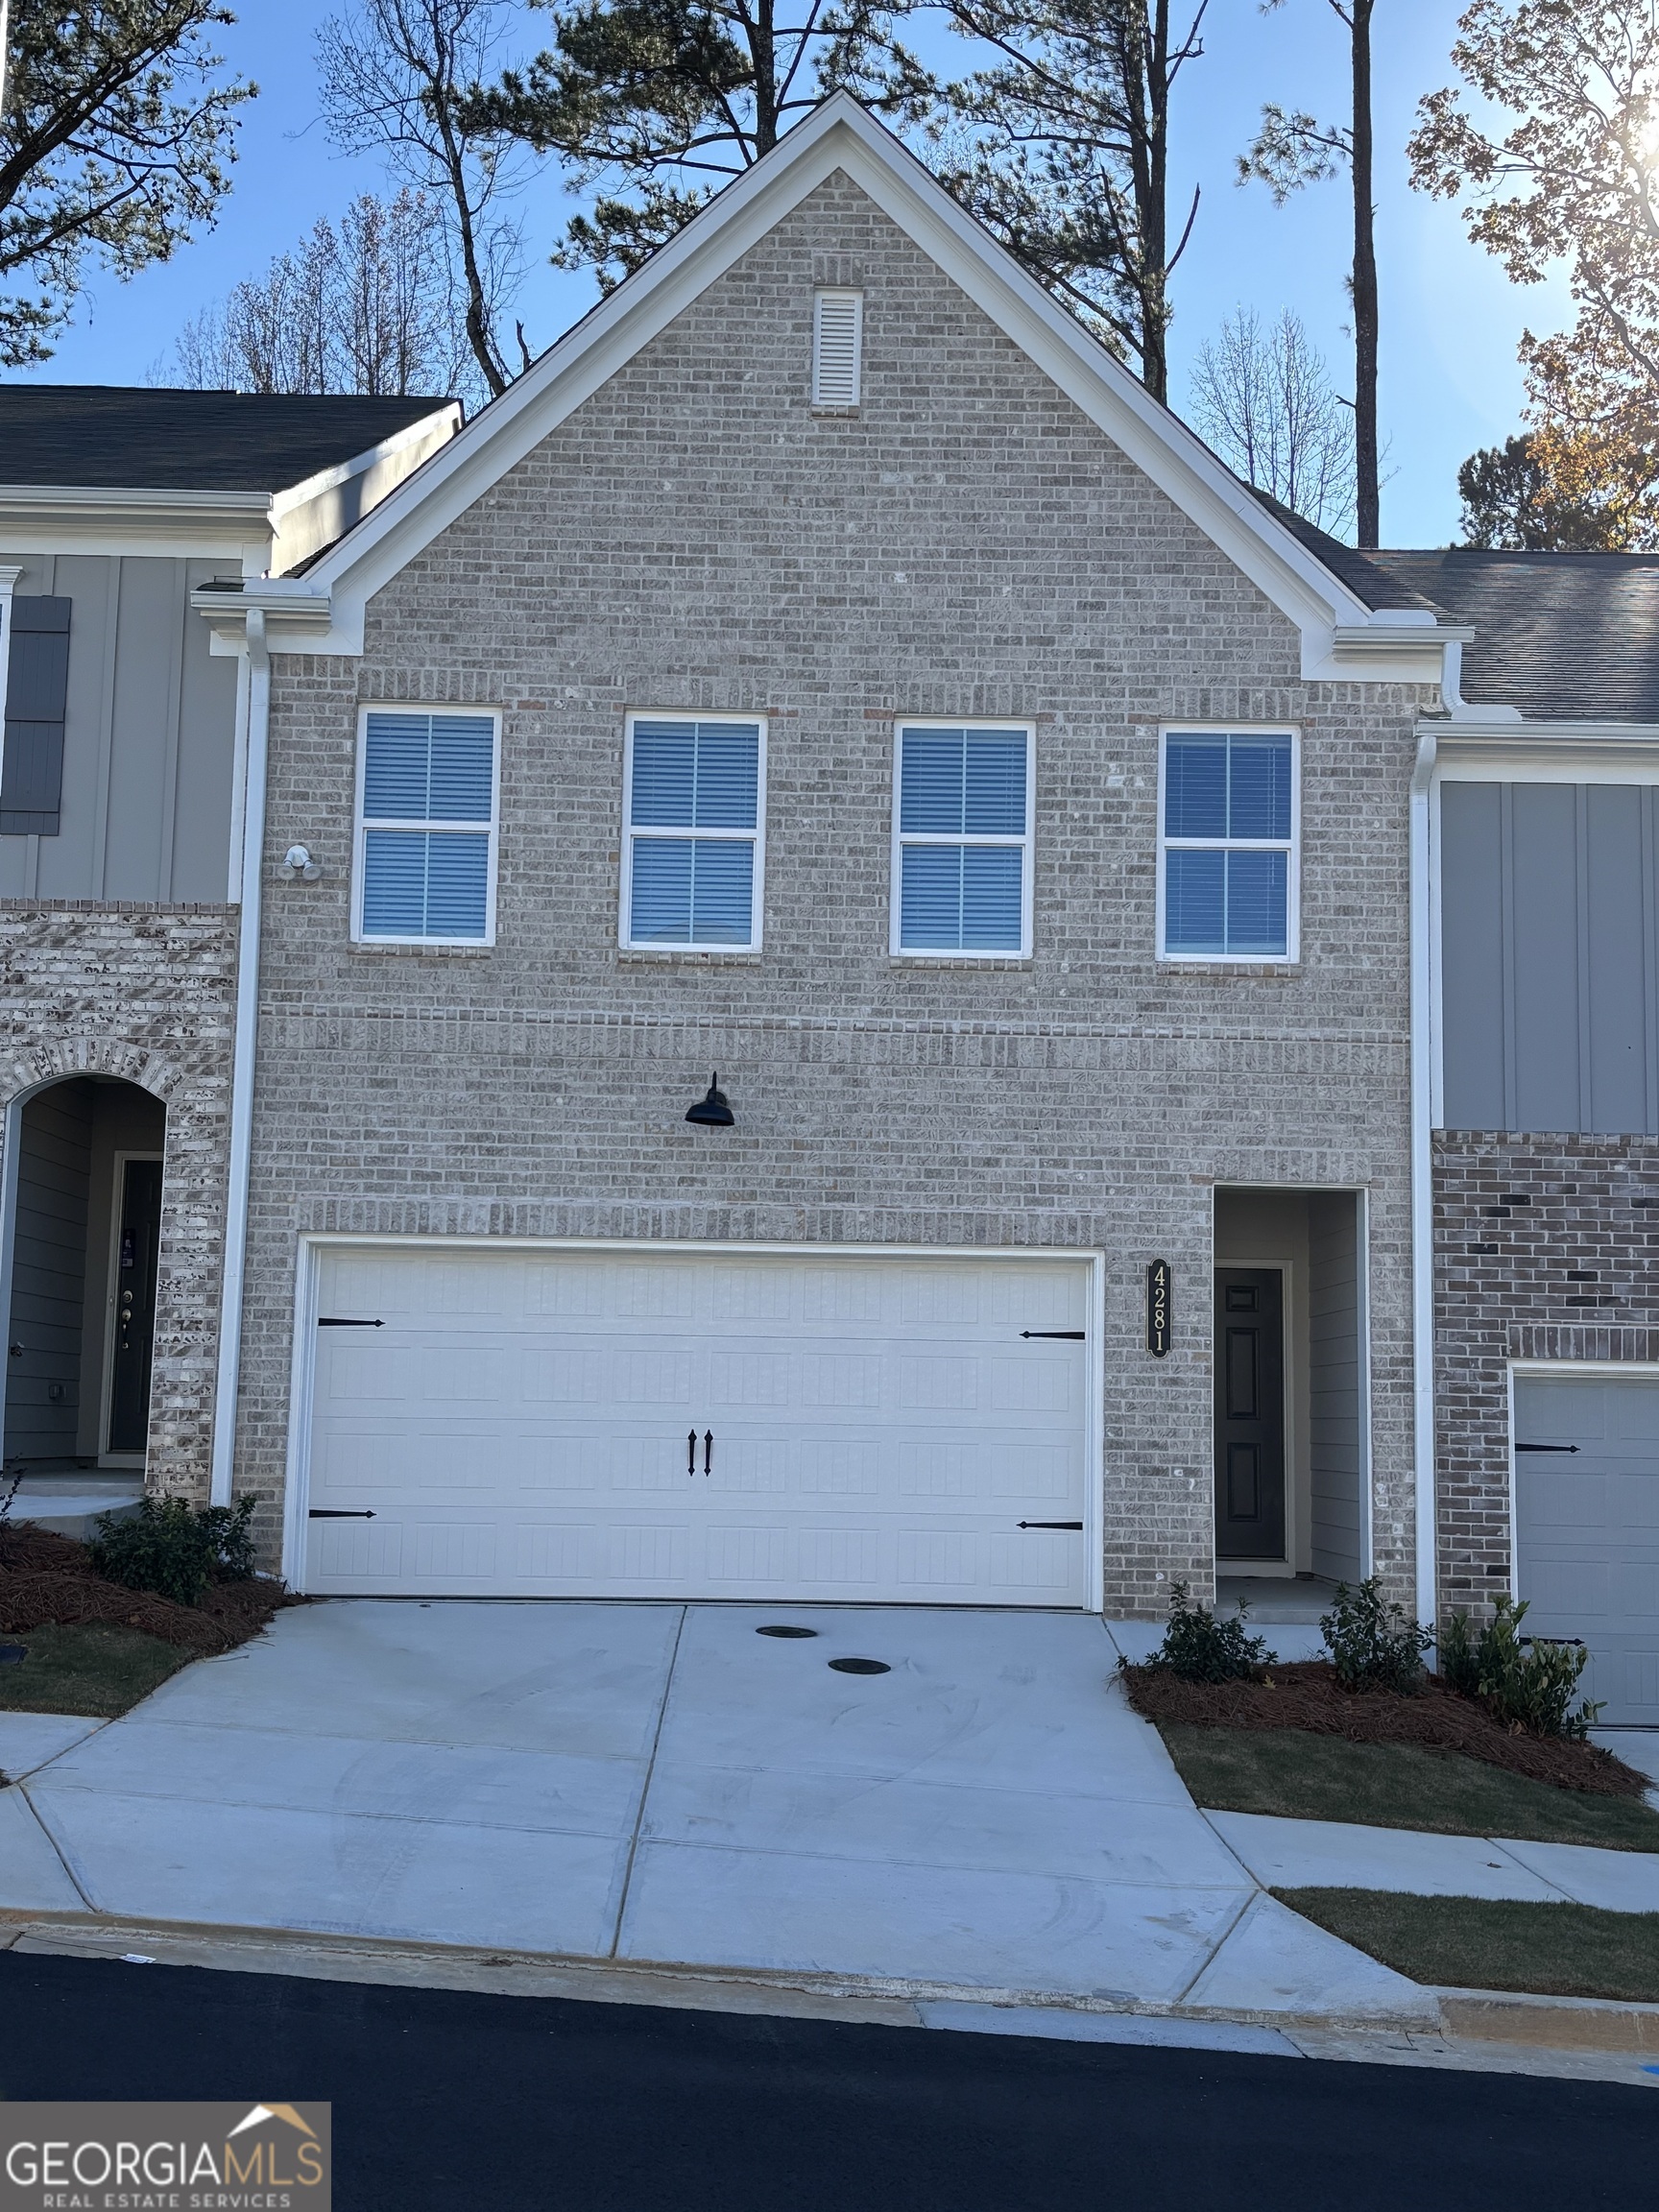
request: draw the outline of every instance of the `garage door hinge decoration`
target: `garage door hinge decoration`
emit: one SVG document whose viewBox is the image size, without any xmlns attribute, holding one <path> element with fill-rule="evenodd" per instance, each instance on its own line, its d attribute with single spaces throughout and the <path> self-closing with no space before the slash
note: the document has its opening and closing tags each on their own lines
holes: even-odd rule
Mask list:
<svg viewBox="0 0 1659 2212">
<path fill-rule="evenodd" d="M 1519 1442 L 1514 1447 L 1517 1453 L 1565 1454 L 1572 1455 L 1577 1454 L 1580 1448 L 1575 1445 L 1551 1444 Z"/>
<path fill-rule="evenodd" d="M 1086 1332 L 1081 1330 L 1025 1330 L 1021 1333 L 1022 1339 L 1041 1338 L 1079 1341 L 1086 1341 Z"/>
<path fill-rule="evenodd" d="M 340 1509 L 312 1507 L 308 1509 L 308 1519 L 364 1518 L 368 1519 L 376 1517 L 373 1509 Z"/>
<path fill-rule="evenodd" d="M 318 1323 L 319 1327 L 382 1328 L 385 1324 L 381 1319 L 360 1319 L 349 1317 L 320 1316 Z"/>
</svg>

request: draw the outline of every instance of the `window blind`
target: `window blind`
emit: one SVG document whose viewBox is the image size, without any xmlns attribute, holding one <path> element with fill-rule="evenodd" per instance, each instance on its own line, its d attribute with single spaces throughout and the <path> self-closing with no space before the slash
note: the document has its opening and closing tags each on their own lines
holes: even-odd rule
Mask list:
<svg viewBox="0 0 1659 2212">
<path fill-rule="evenodd" d="M 1029 847 L 1028 736 L 1024 730 L 905 728 L 900 732 L 898 950 L 909 951 L 1022 952 Z"/>
<path fill-rule="evenodd" d="M 748 949 L 756 940 L 756 883 L 759 823 L 760 726 L 755 722 L 639 718 L 632 726 L 628 804 L 629 857 L 626 936 L 629 944 L 717 949 Z"/>
<path fill-rule="evenodd" d="M 489 937 L 493 830 L 495 722 L 488 716 L 411 712 L 373 712 L 366 717 L 364 764 L 361 930 L 364 937 L 398 940 L 484 941 Z"/>
</svg>

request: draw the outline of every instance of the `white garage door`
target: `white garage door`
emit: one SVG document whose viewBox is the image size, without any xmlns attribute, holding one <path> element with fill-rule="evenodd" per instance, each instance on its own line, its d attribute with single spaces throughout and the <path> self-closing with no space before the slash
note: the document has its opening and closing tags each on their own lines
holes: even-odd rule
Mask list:
<svg viewBox="0 0 1659 2212">
<path fill-rule="evenodd" d="M 1659 1725 L 1659 1381 L 1582 1377 L 1517 1378 L 1515 1412 L 1518 1595 L 1531 1601 L 1525 1629 L 1543 1636 L 1582 1639 L 1592 1652 L 1583 1686 L 1589 1697 L 1605 1701 L 1604 1723 Z"/>
<path fill-rule="evenodd" d="M 375 1246 L 326 1249 L 322 1260 L 303 1586 L 312 1592 L 710 1597 L 1082 1606 L 1088 1600 L 1084 1533 L 1087 1267 L 1078 1262 L 511 1249 L 450 1251 Z"/>
</svg>

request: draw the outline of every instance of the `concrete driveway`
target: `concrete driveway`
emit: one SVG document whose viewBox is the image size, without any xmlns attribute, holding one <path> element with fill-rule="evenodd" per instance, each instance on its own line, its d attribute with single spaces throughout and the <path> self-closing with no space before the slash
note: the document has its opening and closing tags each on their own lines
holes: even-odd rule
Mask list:
<svg viewBox="0 0 1659 2212">
<path fill-rule="evenodd" d="M 619 1960 L 863 1977 L 1162 2005 L 1386 2015 L 1421 2009 L 1420 1991 L 1277 1906 L 1188 1796 L 1154 1730 L 1132 1714 L 1114 1677 L 1118 1647 L 1097 1619 L 1048 1613 L 347 1600 L 288 1611 L 253 1645 L 191 1668 L 116 1723 L 40 1723 L 23 1788 L 0 1793 L 0 1906 L 387 1937 Z M 0 1727 L 0 1763 L 19 1771 L 18 1755 Z M 885 1671 L 842 1671 L 836 1660 L 878 1661 Z"/>
</svg>

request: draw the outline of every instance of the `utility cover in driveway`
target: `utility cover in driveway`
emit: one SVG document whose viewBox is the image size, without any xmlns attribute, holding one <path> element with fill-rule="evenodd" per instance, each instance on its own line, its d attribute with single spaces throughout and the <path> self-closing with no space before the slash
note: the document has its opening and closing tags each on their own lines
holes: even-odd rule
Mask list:
<svg viewBox="0 0 1659 2212">
<path fill-rule="evenodd" d="M 1515 1394 L 1518 1595 L 1531 1602 L 1524 1629 L 1541 1636 L 1582 1639 L 1592 1653 L 1582 1687 L 1589 1697 L 1605 1701 L 1603 1723 L 1659 1725 L 1659 1381 L 1578 1376 L 1554 1379 L 1517 1377 Z"/>
<path fill-rule="evenodd" d="M 1087 1602 L 1085 1514 L 1087 1264 L 1072 1261 L 591 1251 L 374 1246 L 327 1248 L 322 1257 L 303 1586 L 314 1593 L 739 1597 L 1059 1605 Z"/>
</svg>

